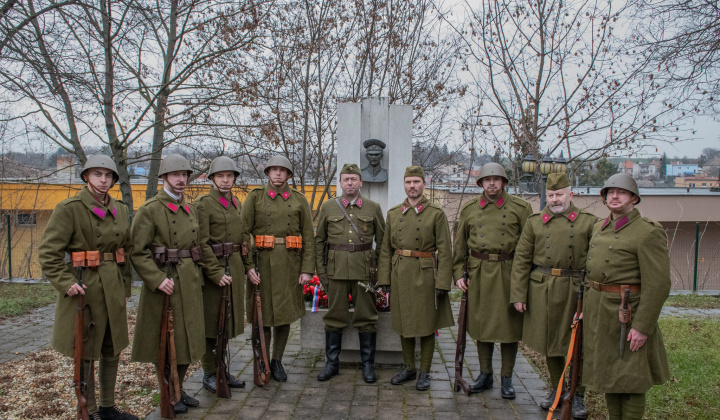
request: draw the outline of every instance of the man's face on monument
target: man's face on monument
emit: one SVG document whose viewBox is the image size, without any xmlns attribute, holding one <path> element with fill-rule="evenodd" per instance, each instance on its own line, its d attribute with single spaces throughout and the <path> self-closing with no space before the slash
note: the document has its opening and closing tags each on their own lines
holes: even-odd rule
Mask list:
<svg viewBox="0 0 720 420">
<path fill-rule="evenodd" d="M 411 177 L 406 177 L 404 180 L 404 188 L 407 195 L 409 199 L 416 199 L 422 196 L 425 188 L 425 181 L 422 177 L 413 176 Z"/>
<path fill-rule="evenodd" d="M 570 206 L 573 193 L 569 187 L 553 191 L 548 190 L 546 191 L 547 203 L 550 210 L 553 214 L 561 214 L 568 210 Z"/>
<path fill-rule="evenodd" d="M 383 156 L 382 152 L 372 151 L 374 152 L 367 152 L 366 157 L 370 166 L 379 166 L 381 163 Z"/>
<path fill-rule="evenodd" d="M 362 181 L 361 177 L 355 174 L 340 174 L 340 184 L 343 194 L 347 198 L 355 198 L 359 191 L 362 186 Z"/>
</svg>

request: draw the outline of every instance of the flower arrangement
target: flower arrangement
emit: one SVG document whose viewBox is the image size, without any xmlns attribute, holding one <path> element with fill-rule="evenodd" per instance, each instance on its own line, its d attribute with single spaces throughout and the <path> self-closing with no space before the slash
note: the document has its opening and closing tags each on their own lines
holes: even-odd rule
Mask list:
<svg viewBox="0 0 720 420">
<path fill-rule="evenodd" d="M 314 311 L 319 308 L 328 308 L 328 298 L 326 292 L 323 288 L 318 277 L 319 276 L 314 276 L 308 284 L 303 286 L 303 291 L 304 299 L 313 310 Z M 376 298 L 376 307 L 379 312 L 390 312 L 389 302 L 387 302 L 387 297 L 379 294 Z M 348 295 L 349 307 L 354 308 L 352 295 Z"/>
</svg>

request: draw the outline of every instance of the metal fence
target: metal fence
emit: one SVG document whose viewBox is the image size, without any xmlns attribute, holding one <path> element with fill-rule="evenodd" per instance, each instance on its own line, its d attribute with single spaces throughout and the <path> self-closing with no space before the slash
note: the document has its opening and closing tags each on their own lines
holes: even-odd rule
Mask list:
<svg viewBox="0 0 720 420">
<path fill-rule="evenodd" d="M 688 221 L 678 223 L 663 223 L 667 233 L 670 254 L 672 286 L 673 290 L 720 290 L 720 223 L 716 222 L 693 223 Z M 38 278 L 42 277 L 38 259 L 38 249 L 50 212 L 28 212 L 12 211 L 3 213 L 1 218 L 0 241 L 0 278 Z"/>
</svg>

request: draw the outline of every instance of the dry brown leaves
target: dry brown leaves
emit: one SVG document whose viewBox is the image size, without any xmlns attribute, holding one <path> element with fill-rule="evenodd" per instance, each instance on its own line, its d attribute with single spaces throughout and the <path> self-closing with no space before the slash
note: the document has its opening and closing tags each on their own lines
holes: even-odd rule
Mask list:
<svg viewBox="0 0 720 420">
<path fill-rule="evenodd" d="M 30 353 L 23 359 L 11 362 L 0 364 L 0 419 L 75 419 L 77 402 L 72 384 L 73 370 L 73 360 L 47 347 L 39 351 Z M 142 418 L 154 411 L 153 396 L 158 393 L 155 371 L 152 364 L 130 362 L 130 346 L 121 353 L 115 393 L 116 403 L 123 411 L 132 413 Z M 129 335 L 132 341 L 135 323 L 135 310 L 128 314 Z M 199 367 L 199 363 L 190 367 L 188 376 Z"/>
</svg>

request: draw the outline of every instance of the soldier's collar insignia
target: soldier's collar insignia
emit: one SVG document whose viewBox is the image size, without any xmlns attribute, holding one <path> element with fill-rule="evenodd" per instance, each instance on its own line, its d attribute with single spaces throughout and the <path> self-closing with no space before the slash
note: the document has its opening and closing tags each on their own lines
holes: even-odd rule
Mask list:
<svg viewBox="0 0 720 420">
<path fill-rule="evenodd" d="M 505 197 L 500 197 L 499 199 L 495 201 L 495 205 L 496 204 L 498 208 L 500 208 L 504 205 L 505 201 Z M 491 202 L 484 197 L 482 197 L 480 201 L 480 207 L 483 208 L 489 203 Z"/>
<path fill-rule="evenodd" d="M 281 194 L 281 195 L 285 201 L 286 200 L 290 197 L 290 195 L 289 191 L 286 191 Z"/>
<path fill-rule="evenodd" d="M 567 216 L 570 221 L 575 221 L 575 219 L 579 216 L 573 211 L 569 213 L 568 216 Z"/>
<path fill-rule="evenodd" d="M 617 231 L 629 223 L 629 219 L 627 215 L 619 219 L 615 224 L 615 231 Z"/>
<path fill-rule="evenodd" d="M 483 208 L 487 205 L 488 201 L 483 197 L 482 199 L 481 197 L 480 204 L 479 202 L 481 208 Z"/>
<path fill-rule="evenodd" d="M 271 189 L 268 191 L 268 195 L 273 199 L 277 196 L 280 195 L 284 200 L 288 200 L 290 196 L 290 192 L 289 191 L 285 191 L 281 193 L 275 191 Z"/>
<path fill-rule="evenodd" d="M 361 208 L 362 206 L 362 198 L 359 197 L 356 201 L 356 205 Z"/>
<path fill-rule="evenodd" d="M 277 192 L 273 191 L 275 190 L 270 189 L 269 191 L 268 189 L 268 195 L 273 199 L 277 196 Z"/>
<path fill-rule="evenodd" d="M 229 208 L 229 204 L 228 200 L 223 197 L 218 197 L 218 202 L 226 209 L 228 209 Z M 234 206 L 237 207 L 237 202 L 235 198 L 233 196 L 233 201 L 232 201 Z"/>
<path fill-rule="evenodd" d="M 404 214 L 406 213 L 409 208 L 409 206 L 405 205 L 404 204 L 401 210 L 401 213 Z"/>
<path fill-rule="evenodd" d="M 233 203 L 233 205 L 237 208 L 238 206 L 238 202 L 236 198 L 234 196 L 232 201 Z"/>
<path fill-rule="evenodd" d="M 353 204 L 360 208 L 362 207 L 362 199 L 359 197 L 356 199 L 354 203 L 349 201 L 345 198 L 343 196 L 342 202 L 343 206 L 347 208 L 349 205 Z"/>
<path fill-rule="evenodd" d="M 106 211 L 96 206 L 94 206 L 92 212 L 102 219 L 104 219 L 105 215 L 106 215 Z"/>
<path fill-rule="evenodd" d="M 496 202 L 497 207 L 500 208 L 504 205 L 505 201 L 505 199 L 504 197 L 500 197 Z"/>
<path fill-rule="evenodd" d="M 549 222 L 552 217 L 551 216 L 549 213 L 545 212 L 544 214 L 543 212 L 542 219 L 543 223 L 545 223 Z"/>
<path fill-rule="evenodd" d="M 173 213 L 176 213 L 178 209 L 178 206 L 172 203 L 169 202 L 168 201 L 167 206 Z"/>
<path fill-rule="evenodd" d="M 347 206 L 351 203 L 345 198 L 343 198 L 342 201 L 342 203 L 344 207 L 349 207 Z"/>
<path fill-rule="evenodd" d="M 601 229 L 602 229 L 606 228 L 609 224 L 611 220 L 610 216 L 609 215 L 603 223 Z"/>
<path fill-rule="evenodd" d="M 416 212 L 416 214 L 418 214 L 423 211 L 425 207 L 421 204 L 419 204 L 414 208 Z"/>
</svg>

